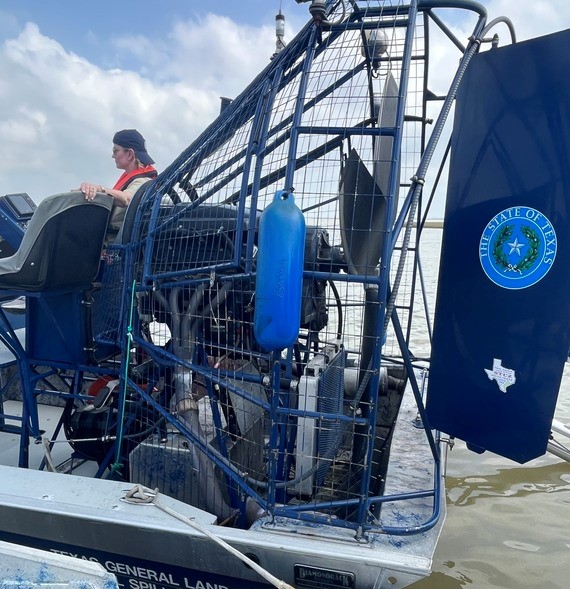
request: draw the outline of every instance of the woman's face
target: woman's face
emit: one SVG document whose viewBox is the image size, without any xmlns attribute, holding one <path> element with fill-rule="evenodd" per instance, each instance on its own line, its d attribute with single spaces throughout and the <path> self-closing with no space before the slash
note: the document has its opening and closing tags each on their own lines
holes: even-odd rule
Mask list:
<svg viewBox="0 0 570 589">
<path fill-rule="evenodd" d="M 133 150 L 124 148 L 118 145 L 114 144 L 113 147 L 112 156 L 115 161 L 117 169 L 127 170 L 134 165 L 134 161 L 135 159 Z"/>
</svg>

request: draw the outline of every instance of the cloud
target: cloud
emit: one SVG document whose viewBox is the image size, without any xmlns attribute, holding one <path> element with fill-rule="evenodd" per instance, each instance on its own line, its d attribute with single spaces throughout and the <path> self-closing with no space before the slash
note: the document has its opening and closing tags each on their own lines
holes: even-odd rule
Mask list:
<svg viewBox="0 0 570 589">
<path fill-rule="evenodd" d="M 130 52 L 141 64 L 137 71 L 114 68 L 104 69 L 65 49 L 60 43 L 43 35 L 36 24 L 28 22 L 17 37 L 7 40 L 0 49 L 0 76 L 9 82 L 0 88 L 0 132 L 3 140 L 0 146 L 0 193 L 27 191 L 37 202 L 50 194 L 71 189 L 84 180 L 112 184 L 118 175 L 111 158 L 111 137 L 117 129 L 136 127 L 145 135 L 149 151 L 162 170 L 218 115 L 221 95 L 236 96 L 269 60 L 272 44 L 266 43 L 259 49 L 260 29 L 239 28 L 226 18 L 210 15 L 203 22 L 193 21 L 176 24 L 162 43 L 143 36 L 117 39 L 114 46 L 118 52 Z M 262 28 L 262 36 L 271 39 L 271 34 Z"/>
<path fill-rule="evenodd" d="M 57 40 L 47 37 L 34 22 L 21 27 L 11 15 L 1 13 L 0 31 L 7 40 L 0 47 L 0 74 L 4 82 L 0 87 L 0 193 L 26 191 L 37 201 L 46 196 L 76 186 L 83 180 L 112 184 L 118 175 L 111 158 L 111 137 L 117 129 L 136 127 L 146 136 L 149 151 L 162 170 L 218 115 L 220 96 L 236 97 L 267 63 L 275 48 L 273 27 L 269 25 L 257 27 L 237 24 L 227 17 L 211 14 L 178 21 L 167 31 L 149 29 L 145 34 L 120 36 L 109 41 L 98 36 L 96 28 L 85 38 L 90 47 L 101 44 L 101 63 L 96 64 L 68 50 Z M 520 40 L 557 30 L 562 22 L 570 22 L 570 4 L 565 0 L 538 1 L 531 5 L 511 0 L 489 0 L 486 4 L 491 19 L 504 13 L 512 18 Z M 433 50 L 432 55 L 433 92 L 444 92 L 460 55 L 454 50 Z M 457 21 L 456 28 L 457 37 L 465 39 L 470 30 L 464 21 Z M 293 38 L 293 30 L 302 26 L 288 19 L 288 39 Z M 505 40 L 506 32 L 503 26 L 499 31 Z"/>
<path fill-rule="evenodd" d="M 564 23 L 570 23 L 570 4 L 565 0 L 536 0 L 532 2 L 522 2 L 518 0 L 489 0 L 486 4 L 491 16 L 505 15 L 513 22 L 517 35 L 517 40 L 522 40 L 551 33 L 565 28 Z"/>
<path fill-rule="evenodd" d="M 273 28 L 268 26 L 257 27 L 238 25 L 226 17 L 208 13 L 204 18 L 198 18 L 175 23 L 165 39 L 151 39 L 142 35 L 121 37 L 113 42 L 120 53 L 132 53 L 143 66 L 144 75 L 160 81 L 179 80 L 194 88 L 198 87 L 233 97 L 240 93 L 253 76 L 267 65 L 275 47 Z"/>
</svg>

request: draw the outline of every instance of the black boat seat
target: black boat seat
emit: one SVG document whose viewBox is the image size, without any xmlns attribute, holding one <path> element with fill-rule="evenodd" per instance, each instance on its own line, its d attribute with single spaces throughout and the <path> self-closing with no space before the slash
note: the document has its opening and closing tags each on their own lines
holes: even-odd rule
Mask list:
<svg viewBox="0 0 570 589">
<path fill-rule="evenodd" d="M 80 289 L 89 287 L 97 275 L 106 232 L 113 200 L 104 194 L 97 194 L 93 201 L 87 201 L 83 193 L 77 191 L 53 195 L 43 200 L 33 214 L 18 250 L 11 256 L 0 260 L 0 290 L 31 292 L 42 292 Z"/>
</svg>

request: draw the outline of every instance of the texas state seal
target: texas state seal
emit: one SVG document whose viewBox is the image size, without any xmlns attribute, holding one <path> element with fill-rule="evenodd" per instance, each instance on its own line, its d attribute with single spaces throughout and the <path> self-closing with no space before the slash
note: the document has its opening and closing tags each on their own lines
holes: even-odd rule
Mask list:
<svg viewBox="0 0 570 589">
<path fill-rule="evenodd" d="M 542 213 L 533 208 L 522 206 L 518 206 L 503 210 L 490 220 L 482 234 L 479 247 L 480 262 L 487 277 L 495 284 L 506 289 L 524 289 L 532 286 L 544 278 L 554 264 L 557 250 L 557 239 L 555 231 L 549 219 Z"/>
</svg>

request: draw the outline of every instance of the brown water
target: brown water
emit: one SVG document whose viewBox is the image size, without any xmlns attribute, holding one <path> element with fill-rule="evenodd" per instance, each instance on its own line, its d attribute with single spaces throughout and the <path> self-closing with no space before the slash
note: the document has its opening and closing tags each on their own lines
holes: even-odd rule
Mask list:
<svg viewBox="0 0 570 589">
<path fill-rule="evenodd" d="M 567 589 L 570 585 L 570 465 L 555 458 L 545 457 L 520 466 L 492 455 L 478 456 L 459 446 L 450 456 L 446 477 L 448 514 L 434 560 L 433 572 L 430 577 L 413 585 L 414 589 L 455 589 L 461 587 L 519 589 L 524 587 L 547 589 Z"/>
<path fill-rule="evenodd" d="M 478 455 L 468 450 L 460 441 L 448 455 L 446 479 L 448 514 L 434 559 L 433 572 L 429 577 L 412 585 L 413 589 L 456 589 L 464 587 L 480 589 L 492 588 L 509 589 L 568 589 L 570 585 L 570 464 L 548 454 L 523 466 L 489 453 Z M 436 264 L 442 230 L 431 229 L 424 233 L 423 260 L 427 277 Z M 567 363 L 555 417 L 566 425 L 570 424 L 570 365 Z"/>
</svg>

